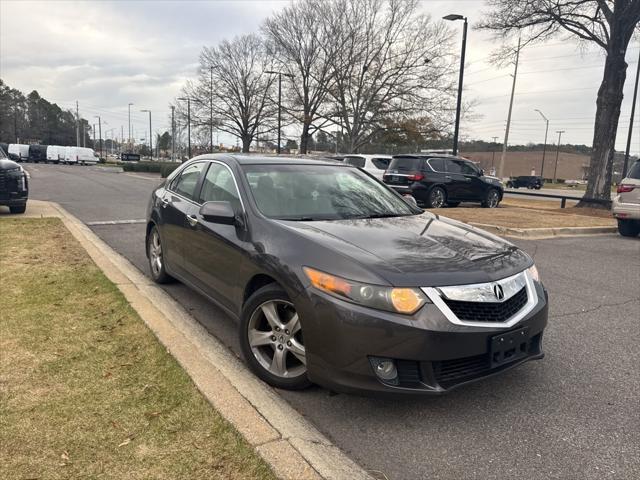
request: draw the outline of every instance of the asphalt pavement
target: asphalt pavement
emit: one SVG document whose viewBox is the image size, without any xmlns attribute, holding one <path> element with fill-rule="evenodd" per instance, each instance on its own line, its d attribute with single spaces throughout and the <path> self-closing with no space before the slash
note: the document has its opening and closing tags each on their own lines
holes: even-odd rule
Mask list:
<svg viewBox="0 0 640 480">
<path fill-rule="evenodd" d="M 379 399 L 332 393 L 317 387 L 301 392 L 280 391 L 280 395 L 355 460 L 378 477 L 393 480 L 430 479 L 502 479 L 506 478 L 573 479 L 640 479 L 640 240 L 611 235 L 515 242 L 534 257 L 550 294 L 550 319 L 544 340 L 545 360 L 527 364 L 496 377 L 460 389 L 442 397 Z M 144 216 L 150 192 L 160 180 L 149 176 L 112 172 L 99 167 L 27 165 L 31 178 L 31 198 L 55 201 L 90 226 L 95 233 L 147 274 L 148 269 L 144 251 Z M 235 322 L 202 297 L 178 283 L 165 288 L 214 335 L 239 355 Z"/>
</svg>

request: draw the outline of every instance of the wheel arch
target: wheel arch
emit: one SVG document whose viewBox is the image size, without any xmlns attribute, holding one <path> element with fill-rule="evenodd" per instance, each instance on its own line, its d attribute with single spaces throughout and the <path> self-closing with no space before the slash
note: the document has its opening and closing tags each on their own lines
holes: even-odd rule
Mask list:
<svg viewBox="0 0 640 480">
<path fill-rule="evenodd" d="M 242 301 L 241 305 L 244 306 L 251 295 L 261 288 L 267 285 L 271 284 L 275 284 L 279 286 L 284 289 L 284 286 L 274 277 L 268 274 L 264 273 L 258 273 L 253 275 L 245 285 L 243 291 Z"/>
</svg>

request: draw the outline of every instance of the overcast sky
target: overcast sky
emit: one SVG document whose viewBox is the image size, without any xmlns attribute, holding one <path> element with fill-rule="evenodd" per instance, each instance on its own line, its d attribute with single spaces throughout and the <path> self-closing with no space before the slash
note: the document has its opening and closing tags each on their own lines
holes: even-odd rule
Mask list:
<svg viewBox="0 0 640 480">
<path fill-rule="evenodd" d="M 98 1 L 88 2 L 0 0 L 0 77 L 10 86 L 27 93 L 35 89 L 45 98 L 65 108 L 75 108 L 75 100 L 79 101 L 81 115 L 90 120 L 97 114 L 104 119 L 103 133 L 112 128 L 119 134 L 122 125 L 127 132 L 127 104 L 132 101 L 132 122 L 139 139 L 148 129 L 148 117 L 139 109 L 152 109 L 153 131 L 169 129 L 169 102 L 175 98 L 186 80 L 195 76 L 199 52 L 204 45 L 214 45 L 222 39 L 257 31 L 262 21 L 273 12 L 287 5 L 290 0 L 274 1 L 237 0 L 233 1 Z M 581 53 L 575 43 L 561 37 L 542 45 L 529 47 L 522 52 L 516 92 L 510 144 L 544 141 L 544 122 L 533 109 L 541 109 L 550 120 L 549 144 L 556 140 L 556 130 L 566 130 L 561 142 L 591 145 L 596 96 L 602 74 L 604 58 L 596 47 Z M 496 136 L 503 140 L 510 92 L 512 68 L 499 69 L 485 62 L 496 44 L 486 33 L 469 29 L 464 99 L 475 101 L 475 119 L 464 123 L 461 133 L 464 137 L 490 140 Z M 482 0 L 424 1 L 420 7 L 437 19 L 450 12 L 468 16 L 472 28 L 486 6 Z M 625 149 L 639 48 L 638 41 L 632 44 L 627 56 L 629 66 L 617 144 L 618 151 Z M 640 112 L 636 112 L 632 153 L 640 153 Z M 461 34 L 461 22 L 450 24 Z M 221 136 L 220 140 L 230 144 L 231 138 Z"/>
</svg>

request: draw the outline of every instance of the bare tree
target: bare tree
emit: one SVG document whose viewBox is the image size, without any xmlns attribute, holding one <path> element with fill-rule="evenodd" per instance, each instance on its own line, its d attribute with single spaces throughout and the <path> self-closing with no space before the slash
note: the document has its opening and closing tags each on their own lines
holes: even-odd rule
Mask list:
<svg viewBox="0 0 640 480">
<path fill-rule="evenodd" d="M 341 125 L 347 150 L 353 152 L 368 142 L 370 138 L 384 128 L 384 122 L 391 120 L 399 122 L 408 117 L 428 114 L 435 120 L 448 118 L 447 111 L 451 113 L 455 89 L 451 81 L 450 32 L 442 22 L 431 23 L 429 17 L 417 13 L 418 0 L 334 0 L 328 5 L 325 23 L 330 29 L 337 47 L 333 53 L 333 81 L 330 89 L 332 113 L 325 114 Z"/>
<path fill-rule="evenodd" d="M 258 35 L 252 34 L 237 37 L 230 41 L 224 40 L 216 47 L 204 47 L 200 57 L 200 69 L 198 81 L 194 84 L 188 83 L 184 90 L 186 95 L 194 99 L 192 103 L 192 125 L 201 126 L 210 125 L 211 112 L 215 120 L 217 129 L 235 136 L 241 140 L 243 153 L 248 151 L 258 129 L 263 132 L 273 129 L 273 118 L 276 107 L 269 95 L 275 78 L 264 72 L 268 69 L 268 60 L 262 40 Z M 184 116 L 184 105 L 179 112 Z"/>
<path fill-rule="evenodd" d="M 598 92 L 594 134 L 586 197 L 609 199 L 615 144 L 627 67 L 625 55 L 635 28 L 640 20 L 640 0 L 487 0 L 492 9 L 479 27 L 497 32 L 506 37 L 521 33 L 526 40 L 541 41 L 558 34 L 565 33 L 579 41 L 595 44 L 605 50 L 606 56 L 603 78 Z M 579 206 L 586 206 L 589 202 L 580 202 Z"/>
<path fill-rule="evenodd" d="M 287 112 L 302 124 L 302 131 L 300 139 L 300 153 L 307 153 L 309 139 L 320 126 L 313 123 L 320 118 L 319 112 L 325 101 L 332 79 L 332 63 L 336 44 L 330 33 L 331 29 L 325 25 L 327 3 L 321 0 L 307 0 L 307 1 L 294 3 L 275 14 L 264 23 L 263 30 L 267 40 L 267 47 L 277 68 L 291 76 L 288 82 L 291 86 L 286 95 L 287 100 L 284 105 Z"/>
</svg>

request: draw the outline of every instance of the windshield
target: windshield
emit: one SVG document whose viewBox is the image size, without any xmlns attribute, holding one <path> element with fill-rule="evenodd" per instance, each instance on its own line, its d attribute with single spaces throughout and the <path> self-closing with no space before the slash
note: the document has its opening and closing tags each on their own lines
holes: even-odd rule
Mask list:
<svg viewBox="0 0 640 480">
<path fill-rule="evenodd" d="M 258 209 L 267 217 L 276 219 L 304 221 L 392 217 L 419 214 L 420 210 L 410 206 L 386 187 L 355 168 L 327 165 L 277 165 L 244 165 L 243 168 Z"/>
</svg>

